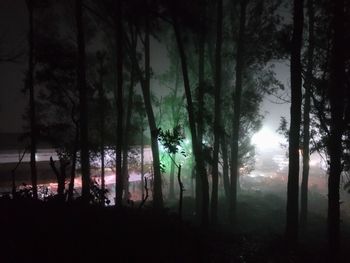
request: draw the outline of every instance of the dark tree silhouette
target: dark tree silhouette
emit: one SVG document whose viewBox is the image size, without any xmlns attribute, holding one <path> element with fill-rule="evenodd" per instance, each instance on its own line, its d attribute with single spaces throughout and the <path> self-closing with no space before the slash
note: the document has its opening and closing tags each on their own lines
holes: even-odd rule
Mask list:
<svg viewBox="0 0 350 263">
<path fill-rule="evenodd" d="M 236 73 L 235 89 L 233 93 L 233 114 L 232 127 L 231 150 L 231 178 L 230 191 L 229 214 L 230 219 L 233 223 L 236 219 L 237 190 L 238 179 L 239 173 L 239 158 L 238 154 L 239 138 L 240 123 L 241 111 L 241 100 L 243 81 L 243 77 L 245 64 L 244 57 L 245 50 L 244 49 L 244 44 L 246 25 L 246 15 L 247 1 L 243 0 L 240 1 L 240 5 L 239 34 L 237 46 L 236 69 L 235 75 Z"/>
<path fill-rule="evenodd" d="M 28 44 L 29 44 L 28 55 L 28 69 L 26 82 L 26 86 L 29 90 L 29 107 L 30 129 L 30 156 L 31 178 L 33 190 L 33 195 L 34 199 L 38 199 L 37 186 L 37 171 L 36 162 L 37 140 L 38 132 L 37 128 L 36 119 L 35 98 L 34 87 L 34 66 L 35 68 L 34 59 L 34 0 L 27 0 L 26 3 L 27 3 L 29 23 Z"/>
<path fill-rule="evenodd" d="M 192 140 L 192 146 L 195 160 L 196 164 L 196 170 L 200 177 L 201 191 L 202 196 L 201 199 L 201 222 L 202 226 L 208 225 L 209 220 L 208 216 L 209 204 L 209 185 L 207 176 L 206 171 L 204 166 L 203 153 L 200 149 L 200 145 L 202 142 L 198 140 L 198 136 L 195 119 L 193 102 L 192 97 L 188 71 L 187 58 L 179 26 L 179 24 L 175 8 L 172 5 L 172 22 L 180 57 L 183 76 L 183 79 L 187 104 L 187 109 L 190 129 Z"/>
<path fill-rule="evenodd" d="M 218 199 L 218 195 L 219 167 L 219 157 L 220 135 L 222 131 L 221 122 L 221 66 L 222 68 L 221 61 L 222 53 L 221 55 L 222 43 L 223 13 L 223 0 L 217 0 L 217 22 L 216 34 L 217 32 L 216 41 L 215 64 L 215 91 L 214 126 L 214 144 L 213 155 L 212 178 L 212 183 L 211 206 L 211 220 L 213 224 L 217 224 Z"/>
<path fill-rule="evenodd" d="M 328 144 L 330 161 L 328 184 L 328 235 L 331 255 L 334 262 L 337 262 L 339 250 L 340 220 L 340 200 L 339 195 L 340 179 L 341 173 L 343 169 L 342 164 L 342 155 L 343 151 L 342 144 L 342 138 L 344 131 L 344 109 L 345 87 L 345 60 L 344 55 L 345 51 L 344 40 L 344 0 L 336 0 L 332 2 L 332 38 L 331 63 L 329 93 L 331 118 L 330 123 L 330 135 Z"/>
<path fill-rule="evenodd" d="M 198 152 L 202 154 L 203 148 L 203 138 L 204 126 L 203 121 L 204 105 L 205 73 L 205 47 L 207 32 L 207 23 L 206 19 L 207 9 L 207 0 L 201 1 L 199 19 L 200 29 L 199 27 L 198 42 L 198 88 L 197 99 L 198 103 L 197 126 L 197 141 L 194 145 L 192 141 L 193 147 L 198 146 Z M 196 164 L 196 168 L 197 172 L 195 174 L 196 190 L 195 194 L 196 202 L 196 212 L 198 222 L 202 216 L 203 211 L 202 207 L 207 204 L 203 203 L 206 199 L 203 200 L 202 183 L 202 179 L 207 178 L 206 170 Z M 203 166 L 203 154 L 195 158 L 200 158 L 199 162 Z M 205 181 L 204 186 L 207 184 Z"/>
<path fill-rule="evenodd" d="M 308 22 L 308 40 L 307 61 L 307 65 L 304 88 L 305 90 L 304 98 L 303 119 L 303 142 L 302 153 L 303 161 L 301 189 L 301 194 L 300 198 L 301 202 L 300 217 L 300 224 L 304 229 L 307 225 L 308 205 L 308 185 L 309 173 L 310 151 L 310 124 L 311 92 L 313 75 L 314 61 L 313 63 L 314 49 L 314 5 L 313 0 L 307 0 Z"/>
<path fill-rule="evenodd" d="M 77 72 L 77 82 L 79 94 L 80 131 L 81 166 L 82 180 L 82 196 L 85 201 L 88 201 L 90 193 L 90 167 L 89 152 L 88 129 L 87 102 L 87 93 L 86 76 L 85 41 L 84 36 L 83 17 L 82 0 L 75 0 L 75 16 L 77 32 L 78 55 Z"/>
<path fill-rule="evenodd" d="M 294 0 L 293 11 L 293 31 L 291 47 L 291 64 L 290 68 L 291 74 L 291 106 L 290 113 L 291 119 L 289 135 L 289 164 L 288 175 L 287 198 L 286 236 L 287 240 L 291 246 L 295 245 L 298 239 L 299 203 L 299 147 L 300 137 L 301 115 L 301 110 L 302 94 L 301 90 L 302 86 L 301 67 L 301 61 L 300 56 L 302 43 L 303 23 L 303 0 Z"/>
<path fill-rule="evenodd" d="M 99 121 L 100 143 L 101 166 L 101 188 L 102 192 L 105 192 L 105 142 L 106 130 L 105 132 L 106 126 L 106 115 L 105 117 L 106 111 L 106 97 L 104 83 L 105 82 L 106 68 L 105 62 L 106 54 L 105 52 L 97 52 L 98 67 L 97 71 L 98 75 L 98 93 L 99 115 Z"/>
<path fill-rule="evenodd" d="M 118 206 L 122 205 L 123 191 L 124 185 L 122 169 L 122 154 L 123 132 L 123 41 L 122 34 L 123 36 L 122 15 L 122 2 L 122 0 L 115 1 L 115 31 L 117 59 L 117 75 L 116 100 L 117 113 L 116 148 L 116 184 L 115 188 L 116 192 L 115 201 Z"/>
</svg>

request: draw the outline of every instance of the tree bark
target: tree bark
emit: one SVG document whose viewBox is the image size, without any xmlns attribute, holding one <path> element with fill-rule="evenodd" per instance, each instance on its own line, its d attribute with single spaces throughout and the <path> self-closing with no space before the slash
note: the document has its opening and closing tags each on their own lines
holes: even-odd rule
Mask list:
<svg viewBox="0 0 350 263">
<path fill-rule="evenodd" d="M 146 20 L 145 49 L 145 77 L 144 84 L 142 87 L 142 91 L 147 115 L 151 134 L 151 145 L 153 161 L 154 182 L 153 185 L 153 202 L 154 208 L 159 209 L 163 208 L 163 202 L 162 187 L 160 167 L 159 151 L 158 142 L 158 129 L 156 125 L 154 113 L 152 107 L 150 92 L 150 75 L 151 71 L 150 66 L 150 36 L 149 19 L 147 16 Z"/>
<path fill-rule="evenodd" d="M 299 146 L 300 134 L 301 112 L 302 93 L 301 90 L 302 85 L 301 70 L 301 53 L 303 26 L 303 0 L 294 0 L 293 31 L 291 53 L 291 106 L 290 113 L 291 119 L 289 137 L 289 167 L 288 174 L 287 197 L 287 209 L 286 232 L 287 243 L 288 242 L 290 246 L 295 246 L 298 239 L 298 222 L 299 206 L 298 202 L 299 192 Z"/>
<path fill-rule="evenodd" d="M 246 24 L 246 13 L 247 1 L 243 0 L 240 3 L 240 15 L 239 36 L 237 46 L 236 71 L 236 75 L 235 90 L 233 93 L 233 100 L 234 104 L 233 109 L 232 134 L 231 145 L 231 165 L 230 169 L 231 177 L 230 192 L 229 213 L 230 221 L 234 223 L 236 219 L 236 214 L 237 192 L 237 188 L 239 173 L 239 158 L 238 154 L 239 138 L 240 123 L 241 107 L 241 97 L 243 85 L 244 63 L 244 44 Z"/>
<path fill-rule="evenodd" d="M 128 98 L 128 103 L 125 124 L 124 138 L 123 147 L 123 176 L 125 193 L 124 194 L 124 200 L 127 201 L 129 197 L 129 184 L 128 163 L 128 158 L 129 138 L 127 133 L 130 131 L 131 121 L 131 119 L 133 107 L 134 87 L 134 66 L 132 63 L 131 67 L 130 78 L 130 82 Z"/>
<path fill-rule="evenodd" d="M 144 130 L 143 125 L 141 125 L 141 191 L 142 201 L 144 198 L 144 136 L 143 134 Z M 143 121 L 143 117 L 141 117 L 141 121 Z"/>
<path fill-rule="evenodd" d="M 309 40 L 309 44 L 307 56 L 308 56 L 307 68 L 305 84 L 304 106 L 303 119 L 304 120 L 303 127 L 303 169 L 302 173 L 301 194 L 300 224 L 304 229 L 307 225 L 308 207 L 308 187 L 309 171 L 310 151 L 309 147 L 310 141 L 310 115 L 311 87 L 312 83 L 314 62 L 313 63 L 314 49 L 314 15 L 313 0 L 308 0 L 307 5 L 308 12 Z"/>
<path fill-rule="evenodd" d="M 218 168 L 219 154 L 220 139 L 221 127 L 221 60 L 222 38 L 223 9 L 223 0 L 218 0 L 217 5 L 217 32 L 216 41 L 215 64 L 215 93 L 214 126 L 214 148 L 213 153 L 212 176 L 212 184 L 211 207 L 211 220 L 212 224 L 217 224 L 218 198 L 218 186 L 219 172 Z"/>
<path fill-rule="evenodd" d="M 172 200 L 175 198 L 175 188 L 174 190 L 175 186 L 174 184 L 175 178 L 174 179 L 175 174 L 175 166 L 174 162 L 171 162 L 170 172 L 169 189 L 169 199 Z M 173 153 L 171 158 L 175 161 L 176 155 L 174 154 Z"/>
<path fill-rule="evenodd" d="M 173 15 L 173 26 L 180 57 L 182 69 L 186 100 L 187 100 L 187 109 L 189 121 L 190 130 L 191 134 L 193 152 L 195 157 L 196 167 L 197 172 L 200 177 L 202 198 L 201 211 L 201 226 L 207 226 L 209 221 L 208 215 L 209 205 L 209 187 L 208 180 L 204 164 L 203 156 L 199 144 L 202 144 L 198 140 L 195 121 L 193 104 L 190 85 L 188 73 L 187 63 L 187 59 L 183 45 L 180 32 L 178 26 L 177 20 L 175 15 Z"/>
<path fill-rule="evenodd" d="M 226 135 L 222 133 L 221 136 L 221 146 L 223 162 L 223 180 L 225 196 L 228 203 L 230 199 L 230 184 L 229 173 L 228 154 L 227 143 L 226 139 Z"/>
<path fill-rule="evenodd" d="M 115 24 L 116 26 L 115 31 L 117 54 L 117 84 L 116 99 L 117 113 L 116 150 L 116 180 L 115 191 L 116 189 L 115 204 L 117 206 L 122 206 L 123 190 L 124 186 L 122 170 L 122 153 L 123 131 L 123 59 L 122 36 L 122 5 L 121 0 L 118 0 L 115 2 L 116 6 L 116 17 Z"/>
<path fill-rule="evenodd" d="M 104 77 L 105 73 L 104 58 L 105 58 L 103 53 L 99 56 L 98 54 L 99 66 L 98 73 L 99 77 L 98 92 L 99 102 L 100 134 L 100 145 L 101 165 L 101 189 L 104 194 L 105 190 L 105 104 L 106 100 L 104 88 Z M 104 201 L 103 200 L 102 205 L 104 205 Z"/>
<path fill-rule="evenodd" d="M 132 49 L 129 39 L 125 37 L 126 42 L 129 49 L 129 55 L 136 68 L 135 69 L 140 81 L 141 88 L 150 130 L 151 136 L 151 146 L 153 161 L 153 171 L 154 175 L 153 194 L 153 202 L 154 208 L 159 209 L 163 208 L 163 203 L 162 186 L 160 168 L 159 150 L 158 143 L 158 130 L 156 125 L 155 118 L 152 106 L 150 92 L 150 53 L 149 22 L 147 17 L 146 19 L 146 29 L 144 45 L 145 53 L 145 76 L 143 76 L 143 73 L 138 63 L 136 51 L 135 49 Z M 142 140 L 141 155 L 142 163 L 143 163 L 143 148 L 144 144 Z M 140 165 L 142 170 L 143 170 L 143 164 Z M 142 139 L 143 141 L 143 128 L 142 130 Z M 143 171 L 141 172 L 141 177 L 143 177 Z"/>
<path fill-rule="evenodd" d="M 333 46 L 331 56 L 331 62 L 330 83 L 329 90 L 331 114 L 329 146 L 330 166 L 328 182 L 328 240 L 330 248 L 331 258 L 337 263 L 340 243 L 339 239 L 340 235 L 339 226 L 340 228 L 340 211 L 339 194 L 340 178 L 342 170 L 342 137 L 344 129 L 344 121 L 343 123 L 344 109 L 345 83 L 345 67 L 344 54 L 345 50 L 344 43 L 344 0 L 336 0 L 332 2 L 333 19 L 332 23 L 333 35 Z"/>
<path fill-rule="evenodd" d="M 27 83 L 27 87 L 29 90 L 29 97 L 30 133 L 30 138 L 31 142 L 30 147 L 30 160 L 31 174 L 31 178 L 33 193 L 33 198 L 36 199 L 38 198 L 37 187 L 37 171 L 36 162 L 37 140 L 37 136 L 38 134 L 36 120 L 35 100 L 34 81 L 34 66 L 35 68 L 34 61 L 34 20 L 33 16 L 34 10 L 34 5 L 33 0 L 27 0 L 27 5 L 29 16 L 28 14 L 29 20 L 29 27 L 28 42 L 29 46 L 28 63 Z"/>
<path fill-rule="evenodd" d="M 90 172 L 89 149 L 88 135 L 87 96 L 86 72 L 85 45 L 83 23 L 82 18 L 83 15 L 82 10 L 82 0 L 75 0 L 75 8 L 76 14 L 75 14 L 77 30 L 78 57 L 77 72 L 77 82 L 79 94 L 79 99 L 80 105 L 79 109 L 80 117 L 80 139 L 81 161 L 82 185 L 82 196 L 84 201 L 88 202 L 89 197 L 90 193 Z"/>
<path fill-rule="evenodd" d="M 76 171 L 76 166 L 77 154 L 79 142 L 79 135 L 80 133 L 78 123 L 76 123 L 76 131 L 74 143 L 72 153 L 72 161 L 70 173 L 70 180 L 68 190 L 68 202 L 69 202 L 73 201 L 74 191 L 74 183 Z"/>
<path fill-rule="evenodd" d="M 205 58 L 206 29 L 205 27 L 206 7 L 206 1 L 204 0 L 201 7 L 200 27 L 198 49 L 198 93 L 197 98 L 198 102 L 197 131 L 198 135 L 197 136 L 197 143 L 198 151 L 201 152 L 203 151 L 202 143 L 203 139 L 203 118 L 204 96 L 204 88 L 205 82 L 204 78 Z M 197 220 L 200 221 L 202 217 L 202 210 L 203 202 L 202 197 L 203 195 L 202 190 L 201 175 L 198 171 L 199 168 L 196 163 L 196 168 L 197 172 L 195 172 L 196 192 L 195 190 L 196 198 L 196 212 Z"/>
</svg>

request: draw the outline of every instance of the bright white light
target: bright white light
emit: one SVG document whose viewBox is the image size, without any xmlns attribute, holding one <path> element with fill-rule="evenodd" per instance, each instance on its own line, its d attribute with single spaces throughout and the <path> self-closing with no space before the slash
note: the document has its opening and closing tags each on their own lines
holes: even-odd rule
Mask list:
<svg viewBox="0 0 350 263">
<path fill-rule="evenodd" d="M 309 165 L 311 166 L 315 166 L 319 164 L 319 161 L 314 159 L 313 159 L 309 161 Z"/>
<path fill-rule="evenodd" d="M 268 127 L 264 126 L 261 130 L 253 135 L 251 141 L 256 147 L 258 151 L 269 151 L 274 149 L 278 149 L 280 148 L 280 144 L 284 141 L 282 137 L 275 132 L 274 132 L 270 129 Z"/>
</svg>

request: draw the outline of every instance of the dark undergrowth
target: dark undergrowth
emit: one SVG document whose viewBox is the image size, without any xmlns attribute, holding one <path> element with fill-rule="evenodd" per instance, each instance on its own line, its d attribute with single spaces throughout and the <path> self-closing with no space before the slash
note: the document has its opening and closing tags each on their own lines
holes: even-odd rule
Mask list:
<svg viewBox="0 0 350 263">
<path fill-rule="evenodd" d="M 123 208 L 92 206 L 86 206 L 77 202 L 69 204 L 53 200 L 45 202 L 25 198 L 14 200 L 4 198 L 0 199 L 0 220 L 1 230 L 0 262 L 136 262 L 266 262 L 270 263 L 279 262 L 327 262 L 327 248 L 325 240 L 319 232 L 318 227 L 324 224 L 323 220 L 317 221 L 317 216 L 311 216 L 310 221 L 314 226 L 305 233 L 310 233 L 302 236 L 299 248 L 292 250 L 287 250 L 282 236 L 284 215 L 280 212 L 284 202 L 274 196 L 265 195 L 257 200 L 249 200 L 253 197 L 242 198 L 239 207 L 240 214 L 237 224 L 240 228 L 233 228 L 228 224 L 222 223 L 214 227 L 210 227 L 204 230 L 190 222 L 193 216 L 193 199 L 185 199 L 185 220 L 181 222 L 172 209 L 157 212 L 149 207 L 141 209 L 127 207 Z M 343 262 L 348 262 L 344 256 Z"/>
</svg>

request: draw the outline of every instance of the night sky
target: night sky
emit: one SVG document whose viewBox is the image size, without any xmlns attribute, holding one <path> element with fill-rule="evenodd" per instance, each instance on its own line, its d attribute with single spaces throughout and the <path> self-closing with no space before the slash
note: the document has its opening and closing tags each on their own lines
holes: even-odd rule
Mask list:
<svg viewBox="0 0 350 263">
<path fill-rule="evenodd" d="M 0 127 L 0 132 L 19 133 L 23 131 L 24 122 L 22 116 L 25 111 L 28 101 L 26 94 L 22 93 L 24 76 L 26 69 L 26 56 L 24 55 L 19 63 L 4 63 L 0 64 L 0 75 L 2 85 L 0 89 L 0 119 L 2 124 Z M 11 51 L 11 48 L 26 50 L 27 18 L 27 12 L 24 0 L 0 0 L 0 47 L 3 51 L 1 52 Z M 278 128 L 280 116 L 283 116 L 289 119 L 289 104 L 276 104 L 271 102 L 278 100 L 273 97 L 265 99 L 260 112 L 265 113 L 264 125 L 274 131 Z M 166 70 L 168 65 L 166 51 L 163 45 L 154 40 L 152 41 L 151 58 L 151 65 L 154 72 L 160 73 Z M 289 88 L 289 66 L 284 62 L 276 64 L 275 70 L 277 78 L 284 83 L 287 89 Z M 153 81 L 154 88 L 162 92 L 162 87 L 159 87 L 157 81 Z"/>
</svg>

